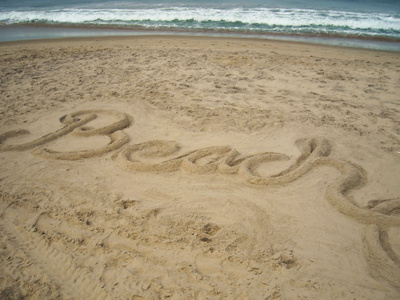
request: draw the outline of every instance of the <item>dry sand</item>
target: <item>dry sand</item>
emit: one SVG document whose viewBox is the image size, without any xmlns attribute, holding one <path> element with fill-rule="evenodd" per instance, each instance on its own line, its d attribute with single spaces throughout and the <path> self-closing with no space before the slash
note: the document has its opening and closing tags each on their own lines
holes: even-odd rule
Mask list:
<svg viewBox="0 0 400 300">
<path fill-rule="evenodd" d="M 245 39 L 170 37 L 133 37 L 5 43 L 0 45 L 0 299 L 399 299 L 400 292 L 400 53 Z"/>
</svg>

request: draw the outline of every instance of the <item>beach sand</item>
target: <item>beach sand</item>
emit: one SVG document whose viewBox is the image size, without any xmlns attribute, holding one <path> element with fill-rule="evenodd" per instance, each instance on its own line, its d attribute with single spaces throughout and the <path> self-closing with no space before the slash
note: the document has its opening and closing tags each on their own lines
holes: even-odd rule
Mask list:
<svg viewBox="0 0 400 300">
<path fill-rule="evenodd" d="M 148 37 L 73 39 L 0 44 L 0 299 L 399 299 L 400 292 L 400 53 L 252 39 L 153 36 Z"/>
</svg>

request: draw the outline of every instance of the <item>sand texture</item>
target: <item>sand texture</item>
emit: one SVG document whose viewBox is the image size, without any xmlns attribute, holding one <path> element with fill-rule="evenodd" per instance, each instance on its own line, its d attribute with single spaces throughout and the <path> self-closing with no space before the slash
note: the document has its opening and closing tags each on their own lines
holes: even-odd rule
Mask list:
<svg viewBox="0 0 400 300">
<path fill-rule="evenodd" d="M 265 40 L 152 36 L 144 37 L 59 40 L 0 44 L 0 299 L 400 299 L 400 53 L 269 41 Z"/>
</svg>

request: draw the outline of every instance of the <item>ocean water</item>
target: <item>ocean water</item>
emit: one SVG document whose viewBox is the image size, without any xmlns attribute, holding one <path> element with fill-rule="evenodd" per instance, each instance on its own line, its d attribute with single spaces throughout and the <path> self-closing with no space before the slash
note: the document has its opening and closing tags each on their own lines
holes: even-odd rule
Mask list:
<svg viewBox="0 0 400 300">
<path fill-rule="evenodd" d="M 108 0 L 65 1 L 57 0 L 0 0 L 0 41 L 22 39 L 63 37 L 68 36 L 125 35 L 149 33 L 181 33 L 192 34 L 253 36 L 307 41 L 372 48 L 383 48 L 400 51 L 400 0 L 282 0 L 278 1 L 266 0 L 249 0 L 245 2 L 236 0 L 202 0 L 198 1 L 190 0 L 177 1 L 171 0 L 158 1 L 150 0 L 126 0 L 122 1 Z"/>
</svg>

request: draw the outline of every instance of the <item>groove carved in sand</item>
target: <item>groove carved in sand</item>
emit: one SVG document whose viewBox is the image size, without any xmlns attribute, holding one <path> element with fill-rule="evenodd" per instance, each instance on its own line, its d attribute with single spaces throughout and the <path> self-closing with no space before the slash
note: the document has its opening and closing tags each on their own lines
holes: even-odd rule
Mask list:
<svg viewBox="0 0 400 300">
<path fill-rule="evenodd" d="M 14 145 L 9 145 L 4 143 L 7 139 L 22 135 L 29 134 L 28 130 L 13 130 L 0 135 L 0 151 L 23 151 L 33 149 L 32 151 L 34 154 L 48 158 L 67 160 L 74 160 L 102 155 L 109 152 L 117 149 L 129 142 L 129 137 L 121 130 L 131 125 L 133 118 L 126 114 L 108 110 L 82 110 L 62 117 L 58 120 L 65 126 L 56 131 L 43 136 L 35 140 L 26 143 Z M 94 149 L 81 151 L 59 152 L 40 147 L 45 144 L 68 134 L 71 133 L 77 136 L 86 137 L 97 135 L 104 135 L 110 138 L 110 143 L 105 146 L 98 149 Z M 96 129 L 85 125 L 97 119 L 99 115 L 107 115 L 117 120 L 109 124 Z"/>
<path fill-rule="evenodd" d="M 204 173 L 217 172 L 223 174 L 235 174 L 251 184 L 269 186 L 283 186 L 295 181 L 314 169 L 324 166 L 332 167 L 338 171 L 341 175 L 329 184 L 325 192 L 325 196 L 332 206 L 342 213 L 354 219 L 360 223 L 368 225 L 364 239 L 364 254 L 373 272 L 382 277 L 395 286 L 400 287 L 400 259 L 391 248 L 387 233 L 389 227 L 400 226 L 400 217 L 397 213 L 400 208 L 400 200 L 373 201 L 366 207 L 360 207 L 352 197 L 351 193 L 354 189 L 359 188 L 366 184 L 367 178 L 366 171 L 361 167 L 351 162 L 330 158 L 331 146 L 328 140 L 321 138 L 309 138 L 295 141 L 301 153 L 293 164 L 282 172 L 266 177 L 257 173 L 257 169 L 260 164 L 290 159 L 285 154 L 268 152 L 244 156 L 229 146 L 210 147 L 196 150 L 181 154 L 179 145 L 173 141 L 154 140 L 138 144 L 128 146 L 113 157 L 119 167 L 126 170 L 145 172 L 145 171 L 172 172 L 181 169 L 191 173 Z M 22 151 L 34 148 L 32 152 L 43 157 L 66 160 L 75 160 L 104 154 L 117 149 L 129 142 L 129 137 L 121 130 L 131 125 L 132 118 L 126 114 L 103 110 L 88 110 L 76 112 L 60 118 L 60 122 L 66 126 L 61 129 L 30 142 L 18 145 L 10 145 L 3 143 L 9 138 L 28 133 L 26 130 L 10 131 L 0 135 L 0 151 Z M 69 152 L 57 152 L 41 147 L 46 143 L 70 133 L 85 137 L 95 135 L 107 135 L 112 142 L 101 148 L 92 150 Z M 85 125 L 96 119 L 99 114 L 110 115 L 118 120 L 106 126 L 94 129 Z"/>
<path fill-rule="evenodd" d="M 182 169 L 189 172 L 198 173 L 216 172 L 228 174 L 236 174 L 252 184 L 270 186 L 283 186 L 295 181 L 313 169 L 323 166 L 327 166 L 337 169 L 340 175 L 335 181 L 328 185 L 325 196 L 332 206 L 342 213 L 363 224 L 370 225 L 364 238 L 365 245 L 364 254 L 373 272 L 382 277 L 395 286 L 400 287 L 400 260 L 391 249 L 389 240 L 384 238 L 386 234 L 386 229 L 393 226 L 400 227 L 400 217 L 394 213 L 400 209 L 400 199 L 381 201 L 376 205 L 372 206 L 372 202 L 366 207 L 361 207 L 351 198 L 351 193 L 354 189 L 359 188 L 366 184 L 367 178 L 365 170 L 361 167 L 350 162 L 330 158 L 331 146 L 328 140 L 319 138 L 299 139 L 296 143 L 302 153 L 295 162 L 285 170 L 277 174 L 267 177 L 259 175 L 256 171 L 260 164 L 272 161 L 287 160 L 287 155 L 269 152 L 246 156 L 242 156 L 235 150 L 227 146 L 223 147 L 212 147 L 197 150 L 158 162 L 148 162 L 153 158 L 167 157 L 178 153 L 180 148 L 175 142 L 155 140 L 127 147 L 118 154 L 115 158 L 117 165 L 125 170 L 144 171 L 170 172 Z M 204 162 L 198 161 L 207 157 L 209 158 Z"/>
<path fill-rule="evenodd" d="M 388 228 L 386 226 L 374 225 L 370 225 L 367 229 L 363 237 L 364 245 L 364 256 L 375 273 L 389 282 L 393 285 L 400 288 L 400 257 L 394 250 L 391 245 L 388 233 Z M 399 214 L 400 208 L 400 198 L 392 199 L 380 201 L 370 201 L 369 206 L 372 210 L 381 212 L 390 215 L 395 214 Z"/>
</svg>

